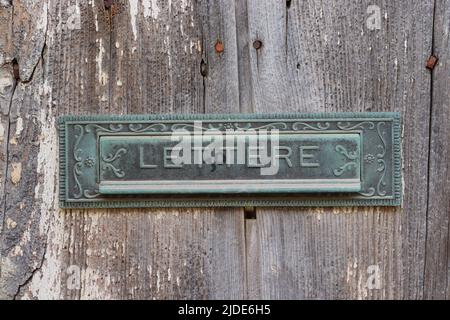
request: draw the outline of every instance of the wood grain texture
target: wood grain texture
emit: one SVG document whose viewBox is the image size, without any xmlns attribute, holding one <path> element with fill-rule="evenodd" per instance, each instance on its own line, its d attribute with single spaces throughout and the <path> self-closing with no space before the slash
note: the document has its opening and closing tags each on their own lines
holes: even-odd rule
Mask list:
<svg viewBox="0 0 450 320">
<path fill-rule="evenodd" d="M 111 39 L 113 63 L 112 67 L 111 100 L 114 111 L 134 113 L 178 113 L 233 112 L 230 108 L 239 106 L 238 95 L 236 49 L 230 44 L 221 55 L 215 52 L 214 45 L 218 39 L 228 40 L 227 35 L 231 33 L 231 37 L 235 34 L 234 23 L 226 25 L 228 10 L 222 3 L 198 3 L 194 1 L 179 1 L 151 3 L 147 2 L 136 3 L 124 1 L 117 4 L 118 12 L 113 18 L 113 27 Z M 133 291 L 126 298 L 195 298 L 200 299 L 244 297 L 245 287 L 245 244 L 243 240 L 243 209 L 191 209 L 159 210 L 139 209 L 135 210 L 124 210 L 127 226 L 125 242 L 129 253 L 127 269 L 139 269 L 135 276 L 128 279 L 127 289 L 137 286 L 141 289 Z M 202 62 L 207 66 L 207 74 L 202 76 Z"/>
<path fill-rule="evenodd" d="M 261 258 L 261 253 L 259 249 L 258 229 L 258 225 L 256 219 L 245 219 L 246 255 L 246 270 L 247 290 L 245 298 L 251 300 L 260 299 L 261 295 L 261 274 L 260 270 Z"/>
<path fill-rule="evenodd" d="M 221 8 L 197 7 L 197 2 L 183 1 L 162 2 L 116 1 L 111 8 L 105 8 L 103 1 L 84 2 L 72 1 L 66 4 L 51 2 L 48 7 L 48 22 L 45 49 L 32 81 L 26 80 L 31 96 L 37 100 L 22 102 L 24 113 L 36 108 L 41 110 L 41 119 L 15 148 L 9 147 L 11 166 L 23 158 L 29 159 L 19 184 L 23 189 L 13 189 L 13 196 L 7 198 L 6 218 L 17 222 L 16 231 L 3 231 L 2 297 L 13 298 L 127 299 L 198 298 L 243 298 L 245 290 L 245 252 L 243 209 L 111 210 L 60 210 L 56 207 L 57 169 L 55 117 L 62 114 L 189 113 L 215 112 L 212 104 L 205 105 L 205 99 L 227 102 L 215 107 L 225 112 L 228 105 L 239 109 L 236 46 L 227 48 L 227 53 L 217 57 L 210 38 L 236 34 L 227 30 L 228 26 L 216 26 L 214 19 L 223 19 L 221 10 L 229 9 L 222 4 Z M 208 69 L 215 70 L 216 76 L 205 79 L 200 70 L 202 59 L 208 60 Z M 25 139 L 36 135 L 45 140 L 35 144 Z M 44 170 L 45 187 L 36 175 Z M 219 76 L 230 79 L 224 82 Z"/>
<path fill-rule="evenodd" d="M 433 72 L 432 111 L 429 178 L 429 196 L 427 222 L 427 239 L 425 273 L 425 297 L 431 299 L 450 299 L 450 247 L 449 243 L 450 187 L 450 149 L 449 145 L 450 129 L 450 94 L 448 89 L 450 82 L 450 56 L 449 52 L 450 46 L 449 36 L 450 12 L 450 1 L 441 0 L 436 2 L 434 40 L 434 54 L 439 57 L 439 61 Z"/>
<path fill-rule="evenodd" d="M 239 90 L 237 35 L 237 27 L 235 1 L 219 0 L 221 1 L 208 1 L 202 2 L 199 9 L 202 13 L 203 27 L 203 37 L 202 41 L 207 74 L 205 81 L 205 111 L 208 113 L 237 113 L 240 111 Z M 222 45 L 223 49 L 219 46 Z"/>
<path fill-rule="evenodd" d="M 381 16 L 380 30 L 371 30 L 366 27 L 368 1 L 343 1 L 331 4 L 314 1 L 291 1 L 290 9 L 278 1 L 276 5 L 265 1 L 248 1 L 250 38 L 262 40 L 263 48 L 251 52 L 253 95 L 257 112 L 299 111 L 304 112 L 371 111 L 401 111 L 405 122 L 403 145 L 405 195 L 402 209 L 367 208 L 301 209 L 257 209 L 257 222 L 260 257 L 261 287 L 261 298 L 302 298 L 311 299 L 356 298 L 360 299 L 383 298 L 422 298 L 423 294 L 427 196 L 428 141 L 430 96 L 430 75 L 423 65 L 431 52 L 433 17 L 433 1 L 402 2 L 398 1 L 380 2 Z M 372 271 L 369 267 L 378 269 L 382 285 L 377 289 L 370 290 L 368 282 Z"/>
<path fill-rule="evenodd" d="M 19 289 L 40 266 L 45 252 L 45 246 L 42 246 L 48 227 L 45 214 L 51 212 L 51 204 L 46 201 L 54 197 L 55 190 L 51 188 L 47 199 L 40 198 L 39 193 L 46 170 L 51 168 L 43 164 L 38 152 L 44 148 L 56 148 L 55 141 L 50 141 L 54 128 L 51 123 L 46 121 L 52 107 L 47 104 L 44 82 L 44 71 L 42 57 L 45 53 L 45 41 L 47 26 L 47 4 L 43 1 L 16 3 L 13 10 L 9 5 L 1 7 L 3 17 L 6 9 L 12 14 L 9 40 L 13 42 L 6 47 L 8 53 L 2 55 L 5 64 L 2 69 L 2 84 L 10 98 L 2 101 L 2 120 L 7 117 L 4 135 L 3 153 L 7 162 L 2 179 L 3 186 L 2 201 L 1 265 L 0 284 L 0 298 L 13 298 Z M 43 206 L 45 212 L 40 211 Z M 46 129 L 50 134 L 46 135 Z M 51 173 L 55 177 L 55 171 Z"/>
<path fill-rule="evenodd" d="M 331 3 L 308 0 L 277 1 L 273 0 L 202 1 L 188 0 L 116 0 L 107 9 L 103 0 L 0 1 L 0 298 L 11 299 L 100 299 L 119 298 L 128 299 L 257 298 L 316 299 L 449 298 L 449 147 L 449 57 L 448 28 L 450 13 L 448 0 L 375 1 L 343 0 Z M 335 112 L 340 111 L 400 111 L 403 121 L 404 200 L 402 208 L 360 208 L 256 209 L 256 219 L 245 219 L 243 209 L 133 209 L 59 210 L 57 198 L 58 165 L 56 117 L 65 114 L 90 114 L 276 112 Z M 367 19 L 375 13 L 368 7 L 375 4 L 380 8 L 380 28 L 369 28 Z M 425 68 L 425 61 L 434 52 L 441 60 L 432 73 Z M 380 276 L 380 287 L 371 289 L 373 271 Z M 252 44 L 259 39 L 262 45 L 258 50 Z M 223 46 L 223 51 L 214 47 L 219 41 Z"/>
</svg>

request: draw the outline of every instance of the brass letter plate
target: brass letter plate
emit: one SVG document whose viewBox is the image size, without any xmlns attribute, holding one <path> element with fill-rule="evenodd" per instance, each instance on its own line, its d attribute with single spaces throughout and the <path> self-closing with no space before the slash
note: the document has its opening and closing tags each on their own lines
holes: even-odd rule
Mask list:
<svg viewBox="0 0 450 320">
<path fill-rule="evenodd" d="M 183 207 L 228 206 L 337 206 L 370 205 L 394 206 L 401 203 L 400 116 L 395 113 L 335 114 L 213 115 L 81 116 L 65 116 L 60 119 L 60 207 Z"/>
</svg>

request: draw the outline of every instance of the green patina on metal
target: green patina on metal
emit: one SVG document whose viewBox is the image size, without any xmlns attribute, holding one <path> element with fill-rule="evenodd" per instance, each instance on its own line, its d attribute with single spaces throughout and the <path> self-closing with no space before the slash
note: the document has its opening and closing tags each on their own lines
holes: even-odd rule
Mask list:
<svg viewBox="0 0 450 320">
<path fill-rule="evenodd" d="M 84 116 L 64 116 L 59 119 L 60 133 L 60 206 L 64 208 L 103 207 L 179 207 L 244 206 L 393 206 L 401 205 L 401 162 L 400 115 L 396 113 L 336 113 L 330 114 L 174 115 Z M 180 145 L 185 146 L 188 142 L 191 152 L 179 152 Z M 265 155 L 261 150 L 261 140 L 269 147 Z M 183 156 L 184 162 L 173 158 L 174 151 Z M 279 153 L 274 158 L 274 149 Z"/>
</svg>

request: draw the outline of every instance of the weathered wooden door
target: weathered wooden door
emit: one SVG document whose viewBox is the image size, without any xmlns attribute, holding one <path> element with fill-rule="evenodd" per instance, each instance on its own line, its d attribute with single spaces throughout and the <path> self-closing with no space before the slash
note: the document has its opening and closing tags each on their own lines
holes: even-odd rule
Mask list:
<svg viewBox="0 0 450 320">
<path fill-rule="evenodd" d="M 1 298 L 133 298 L 144 299 L 185 298 L 343 298 L 449 298 L 450 124 L 450 65 L 449 44 L 450 6 L 449 0 L 371 1 L 350 0 L 330 1 L 302 0 L 203 0 L 64 0 L 0 0 L 0 144 Z M 335 112 L 340 111 L 400 111 L 403 119 L 403 158 L 404 196 L 402 208 L 362 207 L 357 208 L 237 209 L 118 209 L 62 210 L 58 208 L 58 149 L 57 116 L 68 114 Z M 440 58 L 432 71 L 424 66 L 432 54 Z"/>
</svg>

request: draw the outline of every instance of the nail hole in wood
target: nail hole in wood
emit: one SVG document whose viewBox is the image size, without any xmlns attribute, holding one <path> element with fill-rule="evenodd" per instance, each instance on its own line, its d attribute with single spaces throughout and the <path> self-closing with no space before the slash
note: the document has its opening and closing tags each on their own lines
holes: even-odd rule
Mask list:
<svg viewBox="0 0 450 320">
<path fill-rule="evenodd" d="M 256 210 L 255 207 L 245 207 L 244 210 L 244 215 L 245 219 L 253 219 L 253 220 L 257 218 L 256 214 Z"/>
<path fill-rule="evenodd" d="M 202 58 L 200 65 L 200 72 L 203 77 L 206 77 L 208 73 L 208 70 L 207 65 L 203 59 Z"/>
<path fill-rule="evenodd" d="M 104 0 L 104 6 L 106 10 L 108 10 L 112 7 L 114 0 Z"/>
<path fill-rule="evenodd" d="M 16 80 L 20 80 L 20 73 L 19 69 L 20 71 L 19 65 L 16 59 L 13 59 L 12 61 L 13 71 L 13 75 Z"/>
<path fill-rule="evenodd" d="M 261 40 L 255 40 L 253 43 L 253 45 L 254 49 L 258 50 L 261 49 L 262 45 L 263 45 Z"/>
</svg>

